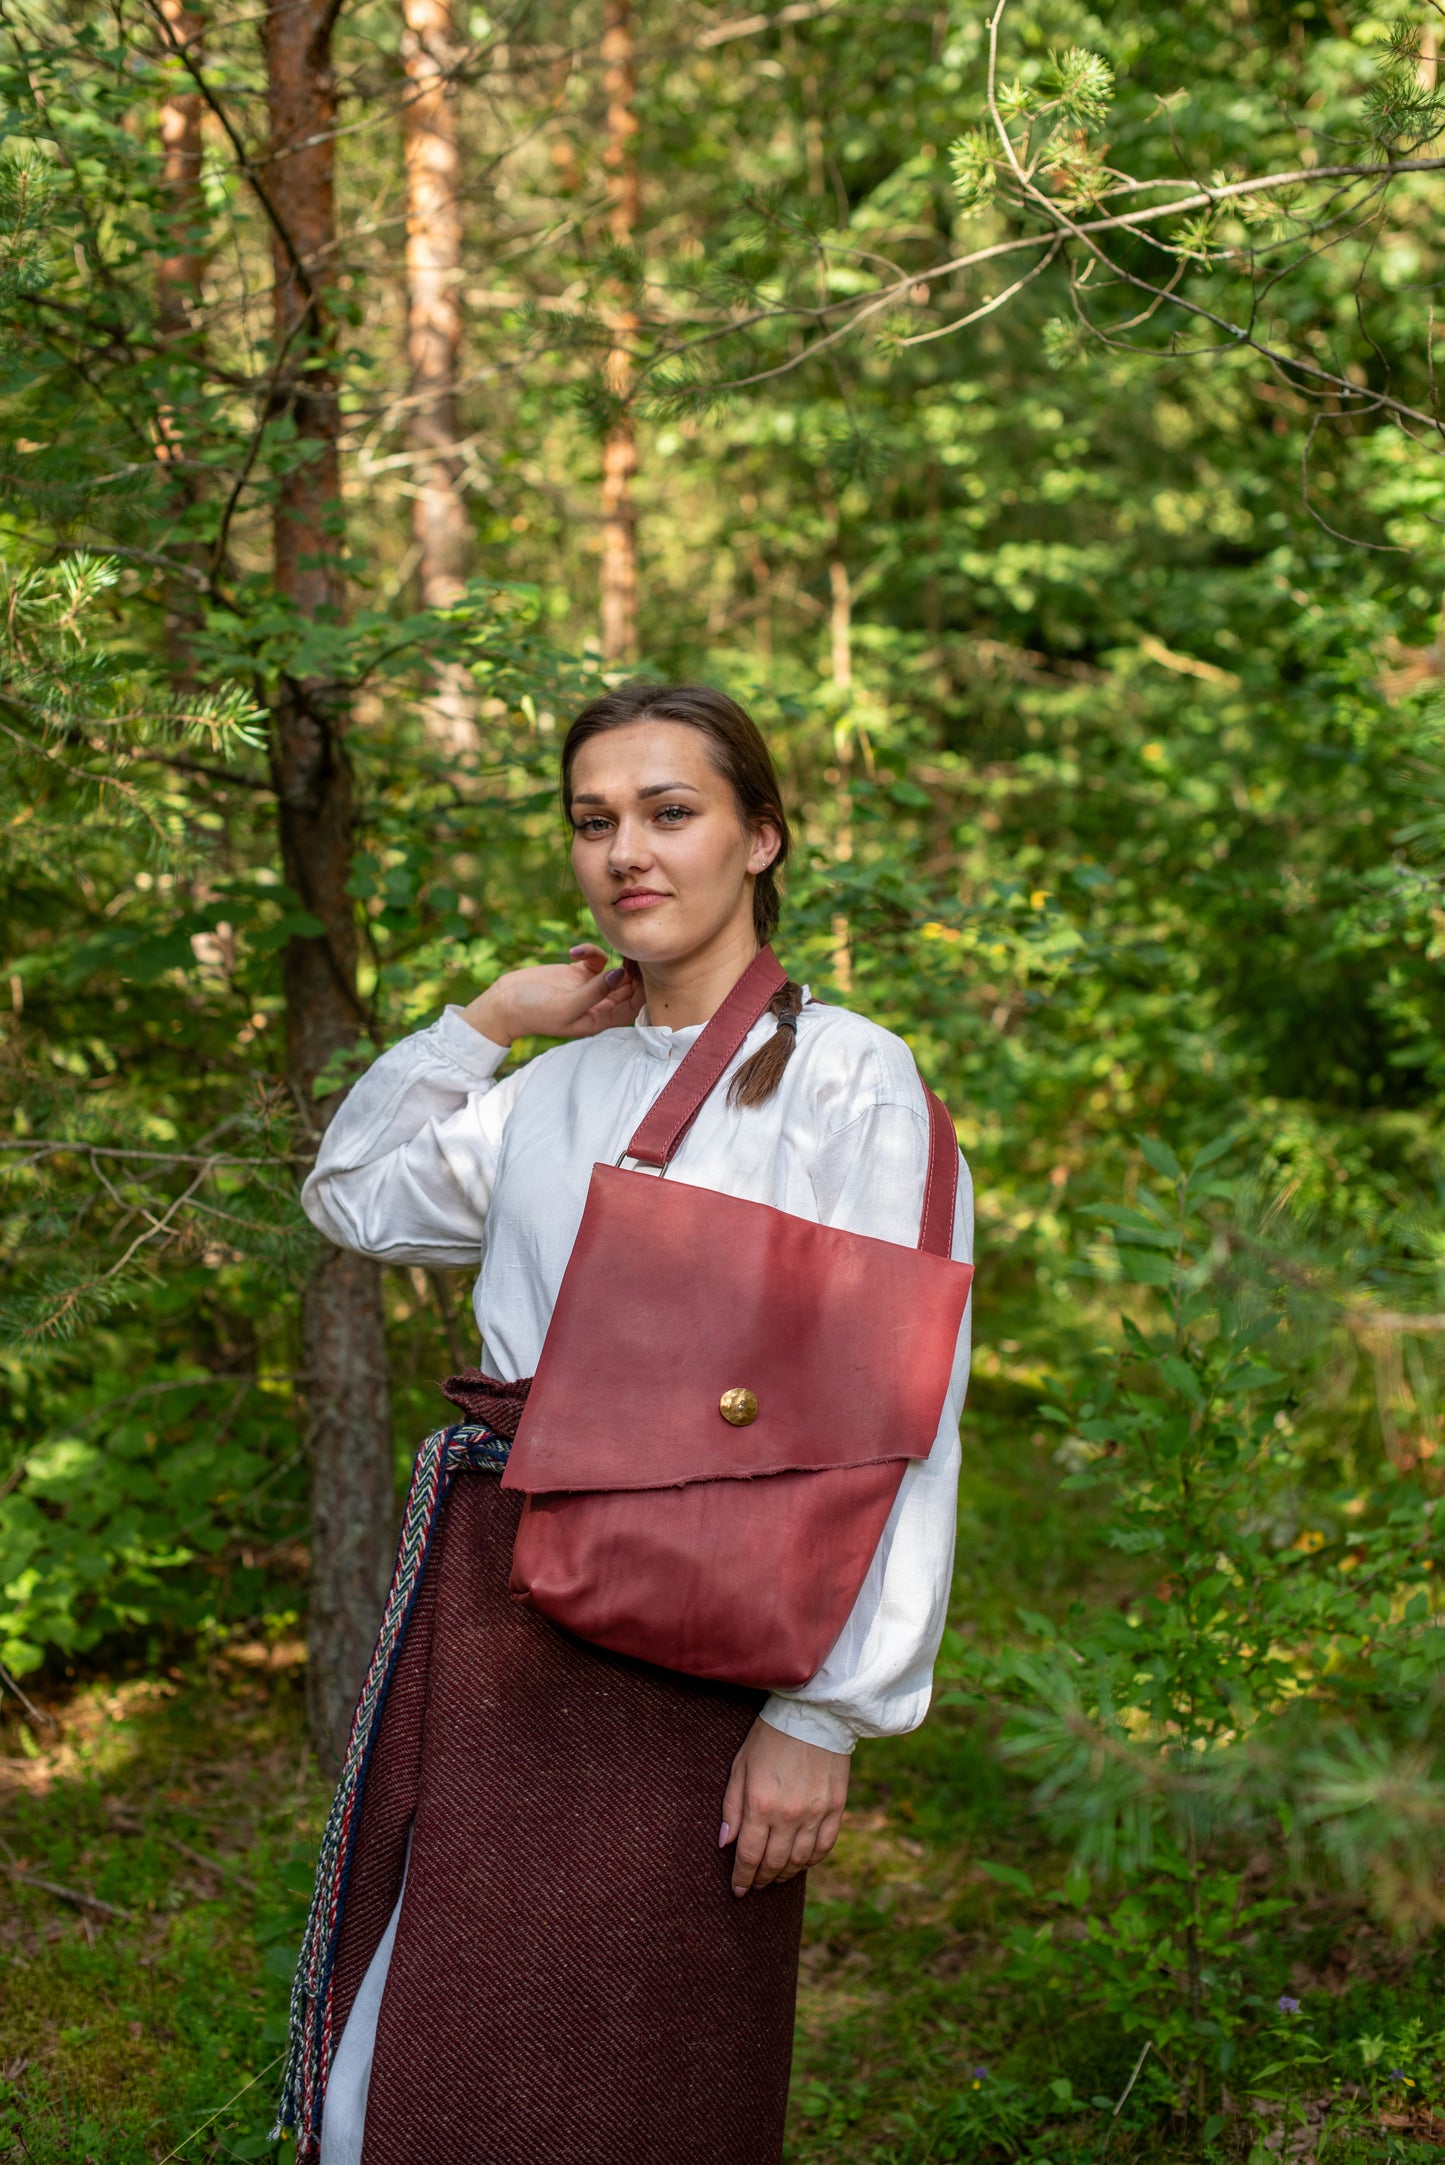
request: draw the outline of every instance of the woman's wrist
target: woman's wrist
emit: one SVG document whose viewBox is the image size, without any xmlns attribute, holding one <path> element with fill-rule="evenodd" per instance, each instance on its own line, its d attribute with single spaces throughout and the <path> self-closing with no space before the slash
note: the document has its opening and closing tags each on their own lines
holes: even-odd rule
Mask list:
<svg viewBox="0 0 1445 2165">
<path fill-rule="evenodd" d="M 842 1756 L 852 1755 L 857 1739 L 854 1730 L 831 1709 L 785 1695 L 773 1694 L 764 1704 L 759 1717 L 766 1725 L 782 1734 Z"/>
<path fill-rule="evenodd" d="M 499 996 L 499 987 L 494 983 L 459 1012 L 463 1018 L 474 1030 L 494 1044 L 509 1049 L 518 1033 L 506 1012 L 504 1001 Z"/>
</svg>

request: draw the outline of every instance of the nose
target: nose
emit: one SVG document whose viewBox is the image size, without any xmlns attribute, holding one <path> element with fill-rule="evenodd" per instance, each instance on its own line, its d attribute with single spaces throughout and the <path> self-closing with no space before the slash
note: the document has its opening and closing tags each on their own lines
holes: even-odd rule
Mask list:
<svg viewBox="0 0 1445 2165">
<path fill-rule="evenodd" d="M 608 854 L 608 870 L 613 877 L 621 878 L 646 867 L 651 861 L 646 822 L 633 815 L 623 815 L 615 828 Z"/>
</svg>

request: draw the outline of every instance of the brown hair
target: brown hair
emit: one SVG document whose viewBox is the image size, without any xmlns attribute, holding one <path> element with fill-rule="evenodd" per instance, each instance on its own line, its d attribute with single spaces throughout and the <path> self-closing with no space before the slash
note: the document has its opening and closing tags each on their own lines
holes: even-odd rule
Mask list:
<svg viewBox="0 0 1445 2165">
<path fill-rule="evenodd" d="M 561 791 L 564 809 L 570 820 L 573 770 L 578 751 L 591 737 L 643 720 L 671 721 L 698 730 L 707 740 L 712 763 L 731 786 L 740 818 L 749 829 L 765 822 L 775 827 L 781 840 L 771 864 L 754 878 L 753 903 L 754 926 L 760 946 L 770 942 L 780 916 L 779 875 L 790 850 L 791 838 L 776 771 L 764 739 L 748 712 L 726 693 L 705 685 L 670 685 L 639 678 L 622 684 L 589 703 L 571 722 L 561 749 Z M 746 1106 L 764 1103 L 774 1094 L 794 1048 L 803 994 L 789 981 L 769 1003 L 777 1024 L 772 1038 L 737 1071 L 729 1087 L 728 1102 Z"/>
</svg>

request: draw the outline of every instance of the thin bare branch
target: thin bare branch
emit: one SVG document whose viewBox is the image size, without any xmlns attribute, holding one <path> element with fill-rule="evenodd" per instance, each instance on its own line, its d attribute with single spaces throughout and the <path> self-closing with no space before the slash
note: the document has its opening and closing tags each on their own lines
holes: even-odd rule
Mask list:
<svg viewBox="0 0 1445 2165">
<path fill-rule="evenodd" d="M 1053 264 L 1064 244 L 1064 235 L 1058 235 L 1044 258 L 1021 276 L 1011 285 L 963 317 L 927 332 L 916 334 L 898 341 L 901 347 L 915 347 L 952 334 L 994 313 L 1040 276 Z"/>
<path fill-rule="evenodd" d="M 97 1145 L 81 1139 L 59 1138 L 22 1140 L 0 1139 L 0 1151 L 20 1153 L 39 1158 L 67 1155 L 201 1168 L 208 1171 L 217 1168 L 265 1169 L 275 1166 L 312 1163 L 315 1151 L 279 1152 L 261 1158 L 219 1153 L 202 1155 L 180 1151 L 154 1151 Z"/>
<path fill-rule="evenodd" d="M 698 50 L 710 50 L 729 42 L 755 35 L 772 28 L 815 19 L 832 11 L 839 0 L 792 0 L 773 15 L 758 13 L 713 26 L 697 35 L 693 42 Z"/>
</svg>

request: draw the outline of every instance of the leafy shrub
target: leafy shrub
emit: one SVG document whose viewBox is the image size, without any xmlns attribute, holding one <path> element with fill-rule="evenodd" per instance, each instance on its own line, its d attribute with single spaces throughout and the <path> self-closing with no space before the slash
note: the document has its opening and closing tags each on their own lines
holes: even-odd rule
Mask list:
<svg viewBox="0 0 1445 2165">
<path fill-rule="evenodd" d="M 1104 1597 L 1074 1604 L 1060 1624 L 1028 1612 L 1020 1646 L 972 1661 L 973 1690 L 1003 1704 L 1002 1752 L 1033 1776 L 1035 1809 L 1075 1860 L 1048 1922 L 1012 1934 L 1012 1972 L 1020 1985 L 1045 1985 L 1148 2041 L 1177 2105 L 1203 2123 L 1235 2069 L 1242 2040 L 1290 1997 L 1264 1980 L 1278 1921 L 1297 1904 L 1288 1873 L 1322 1873 L 1363 1889 L 1394 1924 L 1414 1930 L 1440 1915 L 1441 1756 L 1434 1715 L 1445 1663 L 1435 1586 L 1441 1555 L 1430 1441 L 1361 1478 L 1360 1438 L 1320 1389 L 1327 1370 L 1315 1280 L 1264 1234 L 1249 1184 L 1221 1177 L 1227 1141 L 1201 1149 L 1186 1172 L 1164 1144 L 1144 1144 L 1149 1173 L 1127 1201 L 1097 1211 L 1111 1238 L 1095 1267 L 1136 1287 L 1115 1345 L 1079 1392 L 1044 1409 L 1060 1431 L 1066 1490 L 1095 1509 Z M 1357 1287 L 1347 1327 L 1385 1333 L 1408 1321 Z"/>
</svg>

